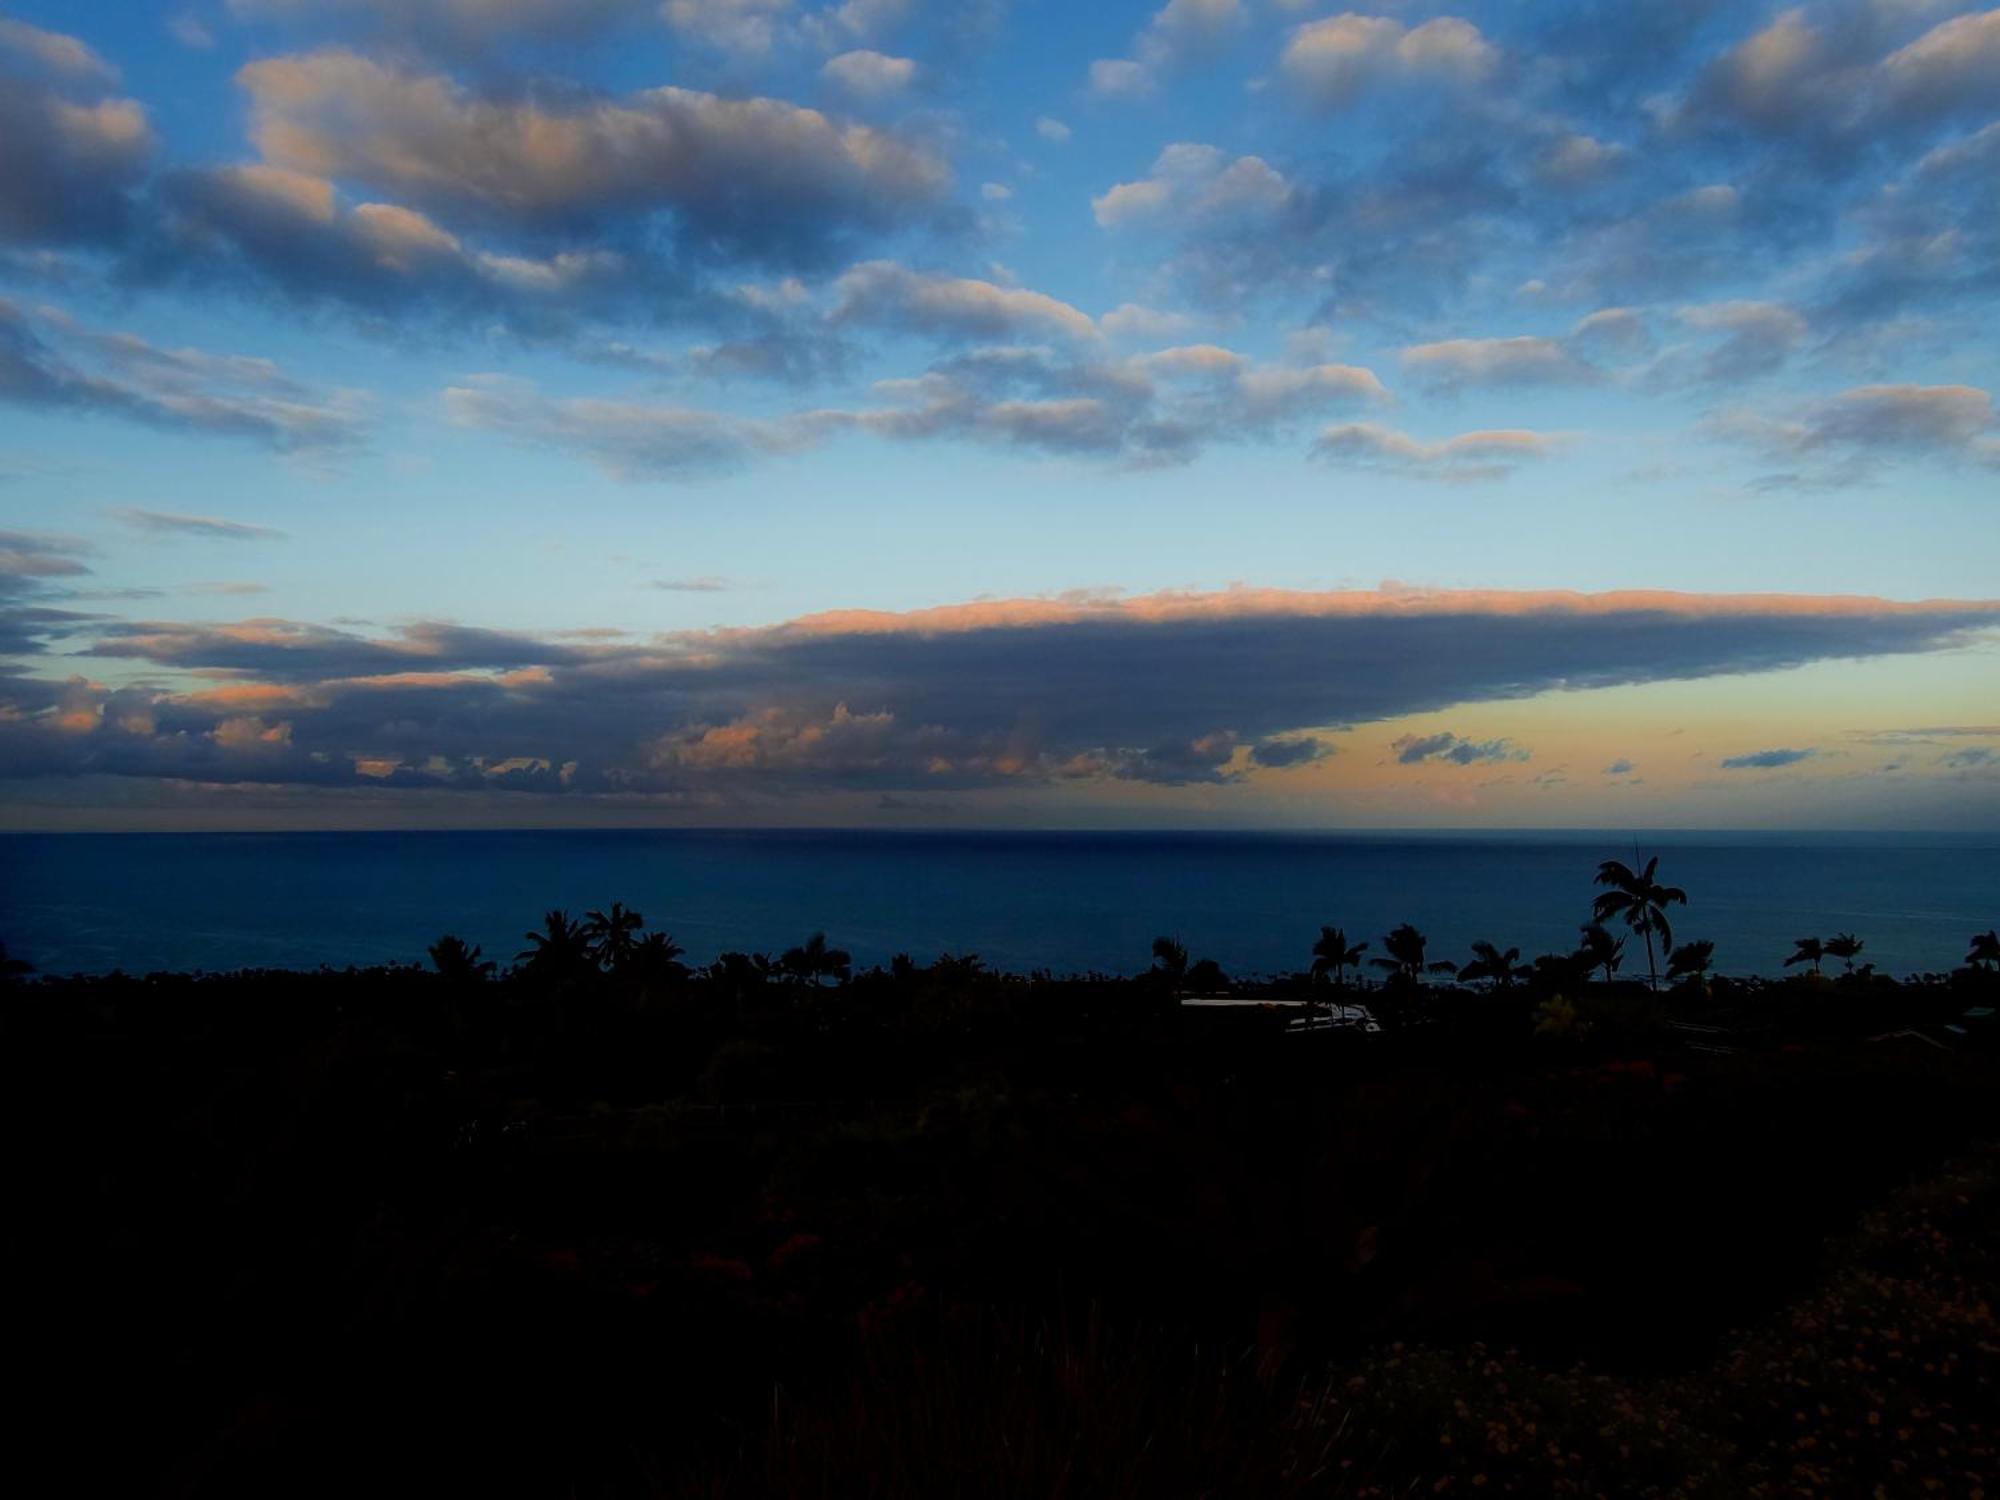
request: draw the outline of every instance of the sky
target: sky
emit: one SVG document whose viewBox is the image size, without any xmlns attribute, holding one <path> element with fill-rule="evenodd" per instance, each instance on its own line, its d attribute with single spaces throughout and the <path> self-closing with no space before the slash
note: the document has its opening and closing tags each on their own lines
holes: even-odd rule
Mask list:
<svg viewBox="0 0 2000 1500">
<path fill-rule="evenodd" d="M 2000 10 L 1936 0 L 1423 4 L 1250 0 L 1074 5 L 1025 0 L 56 0 L 0 5 L 0 829 L 670 825 L 2000 829 Z"/>
</svg>

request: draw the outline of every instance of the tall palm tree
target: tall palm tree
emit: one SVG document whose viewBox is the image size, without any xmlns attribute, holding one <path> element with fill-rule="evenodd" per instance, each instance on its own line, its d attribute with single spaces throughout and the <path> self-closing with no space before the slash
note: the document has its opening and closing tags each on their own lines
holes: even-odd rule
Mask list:
<svg viewBox="0 0 2000 1500">
<path fill-rule="evenodd" d="M 1370 960 L 1372 966 L 1388 972 L 1394 978 L 1416 985 L 1427 970 L 1434 973 L 1456 973 L 1456 967 L 1448 962 L 1426 963 L 1427 937 L 1411 923 L 1403 923 L 1384 936 L 1383 945 L 1386 956 Z"/>
<path fill-rule="evenodd" d="M 493 961 L 483 961 L 479 945 L 468 946 L 460 937 L 447 934 L 428 947 L 427 951 L 435 969 L 442 978 L 455 983 L 476 983 L 486 980 L 496 967 Z"/>
<path fill-rule="evenodd" d="M 1795 940 L 1795 951 L 1782 962 L 1786 968 L 1799 963 L 1810 963 L 1816 976 L 1822 972 L 1821 967 L 1822 960 L 1827 951 L 1820 939 L 1816 937 L 1803 937 Z"/>
<path fill-rule="evenodd" d="M 1965 961 L 1969 966 L 1983 970 L 1989 967 L 2000 969 L 2000 930 L 1990 929 L 1986 933 L 1973 935 L 1970 939 L 1970 950 Z"/>
<path fill-rule="evenodd" d="M 1189 966 L 1189 956 L 1186 947 L 1173 937 L 1159 936 L 1152 941 L 1151 952 L 1154 960 L 1153 971 L 1165 978 L 1171 988 L 1177 992 L 1184 984 Z"/>
<path fill-rule="evenodd" d="M 1699 978 L 1712 967 L 1714 946 L 1713 940 L 1696 940 L 1672 949 L 1668 959 L 1667 976 L 1670 980 L 1685 978 Z"/>
<path fill-rule="evenodd" d="M 1600 921 L 1582 924 L 1580 931 L 1582 938 L 1576 957 L 1578 962 L 1587 974 L 1590 969 L 1603 968 L 1607 984 L 1611 982 L 1622 962 L 1624 940 L 1614 937 Z"/>
<path fill-rule="evenodd" d="M 1855 969 L 1855 959 L 1865 946 L 1864 942 L 1851 933 L 1839 933 L 1824 943 L 1824 955 L 1844 961 L 1844 973 L 1852 974 Z"/>
<path fill-rule="evenodd" d="M 1312 947 L 1311 975 L 1315 981 L 1323 981 L 1330 973 L 1338 987 L 1344 988 L 1346 969 L 1360 966 L 1361 956 L 1369 943 L 1349 944 L 1344 930 L 1322 925 L 1319 938 Z"/>
<path fill-rule="evenodd" d="M 803 945 L 786 950 L 779 960 L 779 968 L 798 983 L 818 987 L 823 979 L 831 978 L 837 983 L 844 983 L 851 974 L 851 955 L 846 951 L 829 947 L 824 931 L 813 933 Z"/>
<path fill-rule="evenodd" d="M 558 909 L 545 914 L 543 930 L 524 934 L 529 946 L 516 955 L 525 972 L 538 977 L 559 980 L 573 978 L 595 967 L 595 957 L 584 925 Z"/>
<path fill-rule="evenodd" d="M 627 967 L 637 945 L 637 936 L 644 925 L 643 915 L 614 901 L 608 911 L 596 910 L 589 912 L 585 928 L 595 959 L 601 966 L 618 973 Z"/>
<path fill-rule="evenodd" d="M 1656 855 L 1638 873 L 1618 860 L 1602 861 L 1594 883 L 1608 888 L 1593 902 L 1593 919 L 1600 923 L 1619 916 L 1629 928 L 1645 937 L 1651 986 L 1657 990 L 1658 977 L 1653 934 L 1659 933 L 1662 948 L 1670 948 L 1673 940 L 1666 908 L 1674 904 L 1687 904 L 1687 895 L 1682 889 L 1660 885 L 1655 878 L 1659 862 Z"/>
<path fill-rule="evenodd" d="M 1486 979 L 1494 989 L 1509 989 L 1518 980 L 1532 976 L 1533 968 L 1519 964 L 1520 951 L 1516 946 L 1503 951 L 1490 942 L 1480 940 L 1472 944 L 1473 959 L 1457 969 L 1457 976 L 1461 982 L 1468 983 Z"/>
<path fill-rule="evenodd" d="M 668 933 L 654 931 L 646 934 L 632 947 L 621 972 L 628 972 L 643 985 L 675 984 L 687 978 L 687 967 L 679 962 L 685 951 Z"/>
</svg>

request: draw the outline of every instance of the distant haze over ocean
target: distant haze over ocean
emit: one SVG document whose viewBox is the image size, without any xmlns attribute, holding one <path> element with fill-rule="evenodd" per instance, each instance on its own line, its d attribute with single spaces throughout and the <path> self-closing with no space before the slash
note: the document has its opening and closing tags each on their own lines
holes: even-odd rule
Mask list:
<svg viewBox="0 0 2000 1500">
<path fill-rule="evenodd" d="M 1236 977 L 1301 969 L 1322 922 L 1374 943 L 1394 924 L 1412 920 L 1430 936 L 1433 957 L 1462 961 L 1477 938 L 1535 953 L 1570 949 L 1588 913 L 1596 861 L 1634 856 L 1631 833 L 1299 834 L 638 830 L 0 836 L 0 941 L 45 972 L 319 966 L 422 960 L 428 942 L 454 931 L 505 962 L 548 907 L 581 911 L 621 899 L 676 936 L 697 963 L 728 949 L 776 951 L 821 928 L 865 967 L 903 950 L 926 962 L 942 951 L 977 953 L 998 969 L 1130 973 L 1146 966 L 1151 937 L 1171 933 Z M 1673 913 L 1677 938 L 1713 938 L 1721 973 L 1777 973 L 1795 938 L 1853 930 L 1882 972 L 1901 974 L 1956 967 L 1971 933 L 2000 923 L 2000 836 L 1723 833 L 1638 834 L 1638 853 L 1662 855 L 1661 879 L 1688 889 L 1692 905 Z M 1644 948 L 1632 939 L 1624 972 L 1644 975 Z"/>
</svg>

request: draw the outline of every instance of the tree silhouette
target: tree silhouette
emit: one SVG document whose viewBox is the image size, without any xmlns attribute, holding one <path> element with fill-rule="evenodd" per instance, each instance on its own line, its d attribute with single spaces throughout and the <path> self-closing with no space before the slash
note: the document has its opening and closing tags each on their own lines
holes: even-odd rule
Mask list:
<svg viewBox="0 0 2000 1500">
<path fill-rule="evenodd" d="M 1164 978 L 1172 990 L 1179 991 L 1186 981 L 1189 964 L 1188 952 L 1184 945 L 1171 937 L 1161 936 L 1153 940 L 1151 951 L 1154 960 L 1153 971 Z"/>
<path fill-rule="evenodd" d="M 1668 979 L 1700 978 L 1712 967 L 1714 944 L 1712 940 L 1695 940 L 1673 949 L 1668 960 L 1667 975 Z"/>
<path fill-rule="evenodd" d="M 584 925 L 572 919 L 567 912 L 557 909 L 545 913 L 543 930 L 524 934 L 529 946 L 516 955 L 525 973 L 538 978 L 556 980 L 572 979 L 595 968 L 595 956 Z"/>
<path fill-rule="evenodd" d="M 0 987 L 4 987 L 24 978 L 34 971 L 34 965 L 24 960 L 10 956 L 4 942 L 0 942 Z"/>
<path fill-rule="evenodd" d="M 1580 967 L 1586 972 L 1602 967 L 1607 983 L 1611 982 L 1622 962 L 1624 940 L 1614 937 L 1601 921 L 1581 925 L 1580 931 L 1582 938 L 1576 957 Z"/>
<path fill-rule="evenodd" d="M 1201 958 L 1188 968 L 1185 978 L 1188 988 L 1196 993 L 1213 992 L 1227 989 L 1229 980 L 1216 961 L 1211 958 Z"/>
<path fill-rule="evenodd" d="M 426 950 L 435 969 L 442 978 L 455 983 L 476 983 L 486 980 L 496 968 L 495 962 L 482 960 L 480 946 L 468 946 L 459 936 L 447 934 L 440 938 Z"/>
<path fill-rule="evenodd" d="M 1473 959 L 1457 969 L 1457 976 L 1464 984 L 1486 979 L 1494 989 L 1509 989 L 1518 980 L 1530 977 L 1534 972 L 1532 967 L 1519 964 L 1520 951 L 1517 947 L 1501 951 L 1492 943 L 1482 940 L 1472 943 Z"/>
<path fill-rule="evenodd" d="M 1404 922 L 1383 937 L 1383 948 L 1387 956 L 1370 960 L 1372 966 L 1389 972 L 1392 978 L 1411 984 L 1419 983 L 1424 972 L 1443 973 L 1456 973 L 1456 966 L 1446 962 L 1426 964 L 1427 937 L 1412 924 Z"/>
<path fill-rule="evenodd" d="M 1656 990 L 1658 978 L 1653 933 L 1658 932 L 1662 947 L 1671 947 L 1673 939 L 1666 908 L 1673 904 L 1686 904 L 1688 898 L 1682 889 L 1660 885 L 1654 878 L 1660 861 L 1655 855 L 1639 873 L 1617 860 L 1602 861 L 1594 883 L 1608 888 L 1593 901 L 1593 919 L 1600 924 L 1614 917 L 1623 919 L 1628 928 L 1645 936 L 1650 983 Z"/>
<path fill-rule="evenodd" d="M 1973 935 L 1970 939 L 1970 949 L 1965 961 L 1968 966 L 1983 970 L 1990 968 L 2000 969 L 2000 930 L 1990 929 L 1986 933 Z"/>
<path fill-rule="evenodd" d="M 843 983 L 850 977 L 851 961 L 848 951 L 829 947 L 824 932 L 814 932 L 803 945 L 787 949 L 779 960 L 778 968 L 797 983 L 817 987 L 829 977 L 837 983 Z"/>
<path fill-rule="evenodd" d="M 1795 940 L 1795 951 L 1783 961 L 1785 967 L 1810 962 L 1815 975 L 1820 975 L 1822 960 L 1827 951 L 1818 937 L 1803 937 Z"/>
<path fill-rule="evenodd" d="M 614 901 L 607 911 L 590 911 L 584 930 L 592 946 L 593 956 L 599 965 L 613 972 L 623 972 L 628 966 L 637 945 L 637 936 L 644 925 L 643 915 Z"/>
<path fill-rule="evenodd" d="M 1855 959 L 1865 946 L 1864 942 L 1851 933 L 1840 933 L 1826 941 L 1823 949 L 1825 956 L 1836 958 L 1844 961 L 1844 972 L 1850 974 L 1855 972 Z"/>
<path fill-rule="evenodd" d="M 1362 954 L 1369 943 L 1349 944 L 1344 930 L 1322 925 L 1319 938 L 1312 947 L 1311 976 L 1316 981 L 1324 981 L 1329 973 L 1338 987 L 1345 988 L 1345 974 L 1348 968 L 1360 966 Z"/>
<path fill-rule="evenodd" d="M 631 949 L 619 972 L 628 974 L 641 984 L 650 986 L 678 984 L 688 978 L 688 969 L 678 961 L 686 952 L 670 935 L 662 932 L 652 932 L 644 935 Z"/>
</svg>

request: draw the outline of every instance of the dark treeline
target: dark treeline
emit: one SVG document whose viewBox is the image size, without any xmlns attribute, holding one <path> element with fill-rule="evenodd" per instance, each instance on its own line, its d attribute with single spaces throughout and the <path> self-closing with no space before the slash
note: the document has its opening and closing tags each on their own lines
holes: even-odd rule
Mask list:
<svg viewBox="0 0 2000 1500">
<path fill-rule="evenodd" d="M 1532 959 L 1490 942 L 1446 966 L 1417 932 L 1304 934 L 1298 974 L 1239 986 L 1168 936 L 1133 978 L 1000 975 L 969 954 L 860 970 L 824 937 L 699 965 L 631 909 L 549 915 L 507 967 L 447 936 L 421 965 L 345 971 L 41 978 L 7 967 L 0 1014 L 14 1157 L 10 1284 L 40 1329 L 27 1427 L 63 1460 L 69 1492 L 239 1497 L 400 1493 L 547 1496 L 1358 1494 L 1918 1493 L 1991 1470 L 2000 1163 L 1991 1152 L 2000 939 L 1976 937 L 1962 967 L 1909 983 L 1870 973 L 1852 935 L 1807 940 L 1771 980 L 1710 979 L 1707 947 L 1672 930 L 1686 903 L 1647 866 L 1605 865 L 1575 951 Z"/>
</svg>

